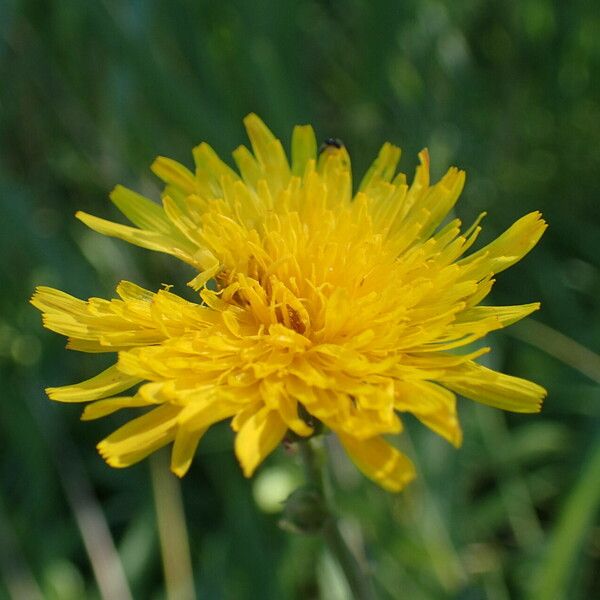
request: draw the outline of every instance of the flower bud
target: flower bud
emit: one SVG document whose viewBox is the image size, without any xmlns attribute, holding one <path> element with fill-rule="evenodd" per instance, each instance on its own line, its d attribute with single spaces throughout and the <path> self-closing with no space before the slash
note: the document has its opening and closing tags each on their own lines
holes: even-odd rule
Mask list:
<svg viewBox="0 0 600 600">
<path fill-rule="evenodd" d="M 322 529 L 329 516 L 324 499 L 319 490 L 314 487 L 308 486 L 302 486 L 295 491 L 286 499 L 282 518 L 279 522 L 279 526 L 283 529 L 291 532 L 308 534 L 317 533 Z"/>
</svg>

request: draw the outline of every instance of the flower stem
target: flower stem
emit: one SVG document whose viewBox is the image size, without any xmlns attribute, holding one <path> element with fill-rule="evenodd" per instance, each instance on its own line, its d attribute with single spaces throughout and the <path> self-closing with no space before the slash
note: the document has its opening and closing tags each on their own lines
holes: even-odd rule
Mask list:
<svg viewBox="0 0 600 600">
<path fill-rule="evenodd" d="M 179 481 L 169 470 L 168 456 L 163 449 L 151 457 L 150 461 L 152 485 L 154 494 L 158 529 L 165 579 L 166 595 L 168 600 L 195 600 L 194 580 L 190 554 L 189 542 Z"/>
<path fill-rule="evenodd" d="M 329 551 L 339 565 L 344 575 L 355 600 L 373 600 L 375 596 L 371 581 L 360 562 L 349 547 L 340 530 L 338 522 L 331 508 L 331 499 L 326 498 L 320 461 L 311 445 L 310 440 L 299 442 L 300 454 L 303 464 L 307 481 L 321 496 L 327 511 L 327 517 L 322 528 L 322 534 Z"/>
</svg>

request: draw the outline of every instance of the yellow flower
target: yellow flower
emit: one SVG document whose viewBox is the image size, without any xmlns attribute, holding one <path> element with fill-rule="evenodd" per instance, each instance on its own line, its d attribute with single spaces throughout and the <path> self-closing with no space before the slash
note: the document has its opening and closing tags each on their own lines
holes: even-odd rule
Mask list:
<svg viewBox="0 0 600 600">
<path fill-rule="evenodd" d="M 398 491 L 415 476 L 412 462 L 383 437 L 403 430 L 399 413 L 408 412 L 457 447 L 461 444 L 455 393 L 491 406 L 517 412 L 538 412 L 546 391 L 534 383 L 488 369 L 473 360 L 490 349 L 457 351 L 490 332 L 519 320 L 538 308 L 538 303 L 515 306 L 478 306 L 491 290 L 494 275 L 520 260 L 538 241 L 546 226 L 538 213 L 527 214 L 487 247 L 463 257 L 480 232 L 479 219 L 462 234 L 458 218 L 440 227 L 463 189 L 465 173 L 453 167 L 435 185 L 430 183 L 428 153 L 423 150 L 413 182 L 407 186 L 405 174 L 395 173 L 401 150 L 387 142 L 353 194 L 349 155 L 341 144 L 330 142 L 318 154 L 313 128 L 301 125 L 293 129 L 291 167 L 281 144 L 255 114 L 244 119 L 253 150 L 240 146 L 233 154 L 239 174 L 220 160 L 211 147 L 203 143 L 194 149 L 195 173 L 169 158 L 158 158 L 151 168 L 166 184 L 161 205 L 118 185 L 110 198 L 135 227 L 118 224 L 80 212 L 77 217 L 97 232 L 175 256 L 192 266 L 197 274 L 189 284 L 200 293 L 198 302 L 186 301 L 165 288 L 155 293 L 122 281 L 115 290 L 120 299 L 82 301 L 56 289 L 39 287 L 31 302 L 44 313 L 44 326 L 69 338 L 68 348 L 85 352 L 118 352 L 117 363 L 88 381 L 46 390 L 51 399 L 64 402 L 88 402 L 81 418 L 94 419 L 127 407 L 150 408 L 99 443 L 99 451 L 111 466 L 126 467 L 173 441 L 171 469 L 181 477 L 188 469 L 200 438 L 212 424 L 228 418 L 235 433 L 235 452 L 247 477 L 290 431 L 301 437 L 310 436 L 319 422 L 335 433 L 358 468 L 387 490 Z"/>
</svg>

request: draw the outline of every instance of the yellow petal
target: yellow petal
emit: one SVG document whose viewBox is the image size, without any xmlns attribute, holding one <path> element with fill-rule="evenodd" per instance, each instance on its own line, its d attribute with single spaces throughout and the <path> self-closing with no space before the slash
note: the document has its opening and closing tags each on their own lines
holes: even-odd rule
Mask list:
<svg viewBox="0 0 600 600">
<path fill-rule="evenodd" d="M 219 392 L 213 387 L 202 393 L 192 394 L 185 398 L 188 403 L 182 410 L 179 416 L 179 425 L 189 431 L 196 431 L 204 430 L 210 426 L 239 412 L 240 408 L 239 404 L 235 404 L 220 396 Z"/>
<path fill-rule="evenodd" d="M 458 314 L 455 323 L 461 323 L 476 322 L 491 318 L 496 319 L 501 327 L 506 327 L 522 319 L 540 308 L 540 302 L 527 304 L 510 306 L 479 306 L 467 309 Z"/>
<path fill-rule="evenodd" d="M 198 445 L 207 428 L 190 430 L 185 427 L 179 427 L 175 437 L 172 451 L 170 468 L 173 473 L 179 477 L 183 477 L 189 469 Z"/>
<path fill-rule="evenodd" d="M 317 170 L 320 174 L 323 182 L 327 191 L 326 200 L 329 207 L 337 209 L 341 206 L 349 204 L 352 199 L 352 184 L 351 163 L 349 154 L 345 146 L 327 146 L 320 154 L 317 163 Z"/>
<path fill-rule="evenodd" d="M 171 405 L 163 405 L 127 423 L 102 441 L 97 446 L 100 453 L 109 465 L 118 468 L 125 467 L 140 461 L 151 453 L 174 439 L 177 425 L 177 419 L 181 408 Z"/>
<path fill-rule="evenodd" d="M 200 233 L 199 223 L 195 219 L 190 213 L 187 206 L 183 206 L 166 193 L 163 197 L 163 210 L 170 220 L 180 233 L 196 247 L 200 247 L 204 246 Z"/>
<path fill-rule="evenodd" d="M 402 411 L 409 412 L 414 415 L 424 424 L 456 447 L 460 446 L 462 442 L 462 433 L 456 411 L 456 398 L 454 394 L 440 386 L 427 381 L 414 381 L 410 382 L 399 382 L 396 386 L 396 392 L 395 409 Z"/>
<path fill-rule="evenodd" d="M 155 297 L 151 293 L 127 282 L 121 282 L 117 290 L 125 301 L 115 300 L 109 301 L 97 298 L 93 298 L 87 301 L 80 300 L 60 291 L 49 288 L 38 288 L 31 302 L 44 313 L 43 320 L 45 327 L 69 337 L 68 348 L 88 352 L 102 352 L 113 351 L 128 347 L 158 343 L 165 337 L 151 320 L 150 301 Z"/>
<path fill-rule="evenodd" d="M 179 414 L 177 422 L 177 431 L 171 455 L 171 469 L 178 477 L 182 477 L 187 473 L 201 438 L 210 426 L 235 414 L 239 410 L 239 406 L 220 398 L 214 388 L 209 389 L 205 392 L 196 396 L 190 395 L 187 399 L 188 403 Z"/>
<path fill-rule="evenodd" d="M 261 394 L 265 401 L 265 404 L 270 408 L 278 411 L 280 417 L 290 429 L 300 436 L 308 436 L 313 433 L 313 429 L 306 424 L 298 415 L 297 400 L 291 396 L 285 389 L 283 382 L 276 381 L 272 381 L 267 378 L 261 381 L 259 388 Z"/>
<path fill-rule="evenodd" d="M 120 298 L 125 301 L 136 300 L 140 300 L 146 302 L 151 302 L 155 297 L 155 293 L 145 289 L 131 282 L 123 280 L 117 286 L 116 291 Z"/>
<path fill-rule="evenodd" d="M 293 131 L 292 138 L 292 171 L 295 176 L 303 177 L 307 165 L 310 160 L 316 160 L 317 148 L 316 138 L 313 128 L 309 125 L 303 126 L 296 126 Z"/>
<path fill-rule="evenodd" d="M 263 176 L 261 167 L 255 158 L 246 146 L 241 145 L 232 152 L 234 160 L 244 181 L 250 188 L 257 190 L 258 182 Z"/>
<path fill-rule="evenodd" d="M 146 399 L 138 394 L 131 397 L 115 397 L 96 401 L 86 406 L 82 414 L 81 419 L 86 421 L 93 420 L 103 417 L 125 408 L 131 408 L 136 407 L 149 406 L 150 404 Z"/>
<path fill-rule="evenodd" d="M 212 279 L 222 270 L 222 266 L 219 261 L 215 258 L 212 264 L 206 268 L 202 270 L 199 274 L 187 283 L 188 286 L 197 291 L 201 289 L 206 283 Z"/>
<path fill-rule="evenodd" d="M 128 389 L 141 381 L 138 377 L 125 374 L 118 369 L 117 365 L 113 365 L 99 374 L 89 379 L 76 384 L 58 387 L 51 387 L 46 389 L 46 392 L 51 399 L 63 402 L 85 402 L 104 398 Z"/>
<path fill-rule="evenodd" d="M 63 313 L 75 315 L 87 314 L 87 309 L 86 302 L 64 292 L 56 289 L 44 286 L 38 286 L 30 301 L 30 303 L 44 313 Z"/>
<path fill-rule="evenodd" d="M 419 238 L 426 239 L 432 234 L 452 209 L 456 203 L 464 187 L 466 176 L 465 172 L 454 167 L 452 167 L 437 184 L 431 187 L 420 202 L 419 207 L 427 211 L 428 217 L 423 221 L 421 229 L 419 233 Z"/>
<path fill-rule="evenodd" d="M 474 270 L 468 269 L 468 277 L 477 279 L 490 273 L 498 273 L 508 268 L 520 260 L 536 245 L 547 226 L 540 213 L 536 211 L 528 214 L 517 221 L 495 240 L 480 250 L 474 253 L 457 263 L 461 266 L 465 267 L 480 259 L 483 259 Z"/>
<path fill-rule="evenodd" d="M 110 199 L 129 220 L 140 228 L 165 234 L 170 235 L 174 233 L 174 229 L 161 206 L 147 198 L 121 185 L 117 185 L 110 194 Z"/>
<path fill-rule="evenodd" d="M 275 448 L 282 440 L 287 430 L 287 426 L 276 411 L 263 407 L 244 422 L 235 438 L 235 453 L 242 467 L 243 472 L 246 477 L 250 477 L 258 466 Z"/>
<path fill-rule="evenodd" d="M 256 158 L 263 170 L 266 181 L 272 193 L 276 193 L 288 184 L 290 176 L 290 171 L 288 161 L 284 150 L 280 142 L 272 133 L 258 116 L 252 113 L 243 120 Z"/>
<path fill-rule="evenodd" d="M 239 180 L 238 175 L 224 162 L 219 157 L 210 145 L 204 142 L 193 149 L 194 160 L 196 167 L 196 176 L 197 184 L 201 187 L 200 191 L 202 196 L 218 198 L 222 196 L 222 179 Z"/>
<path fill-rule="evenodd" d="M 270 167 L 278 169 L 283 173 L 289 170 L 287 158 L 279 141 L 260 118 L 255 113 L 251 113 L 244 118 L 244 123 L 255 155 L 258 161 L 267 168 Z"/>
<path fill-rule="evenodd" d="M 545 389 L 530 381 L 495 371 L 470 361 L 449 370 L 437 379 L 446 387 L 472 400 L 498 408 L 515 412 L 530 413 L 540 411 L 542 402 L 547 393 Z"/>
<path fill-rule="evenodd" d="M 389 143 L 385 143 L 380 150 L 378 156 L 369 168 L 362 180 L 359 187 L 359 191 L 369 193 L 371 187 L 375 187 L 381 182 L 390 182 L 394 176 L 401 154 L 401 149 Z"/>
<path fill-rule="evenodd" d="M 400 492 L 415 476 L 415 469 L 413 463 L 403 454 L 380 437 L 376 437 L 366 440 L 358 440 L 348 435 L 336 432 L 344 448 L 357 467 L 368 477 L 390 492 Z"/>
<path fill-rule="evenodd" d="M 232 420 L 230 425 L 232 429 L 236 433 L 240 431 L 244 424 L 258 412 L 264 405 L 262 399 L 253 402 L 236 414 Z"/>
<path fill-rule="evenodd" d="M 143 230 L 109 221 L 78 211 L 75 216 L 93 230 L 104 235 L 121 239 L 127 242 L 147 249 L 172 255 L 190 264 L 194 265 L 193 255 L 196 249 L 190 242 L 179 237 L 175 237 L 154 231 Z"/>
<path fill-rule="evenodd" d="M 192 194 L 197 191 L 197 184 L 194 175 L 185 167 L 176 161 L 162 156 L 157 158 L 151 166 L 151 170 L 162 180 L 166 183 L 174 186 L 187 194 Z"/>
</svg>

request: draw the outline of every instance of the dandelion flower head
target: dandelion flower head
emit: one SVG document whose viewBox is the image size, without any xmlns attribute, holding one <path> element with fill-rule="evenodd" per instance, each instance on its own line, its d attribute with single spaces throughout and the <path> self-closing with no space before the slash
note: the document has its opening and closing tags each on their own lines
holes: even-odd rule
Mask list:
<svg viewBox="0 0 600 600">
<path fill-rule="evenodd" d="M 54 288 L 38 287 L 31 302 L 42 311 L 45 327 L 68 337 L 68 348 L 79 351 L 116 353 L 116 364 L 87 381 L 46 390 L 52 400 L 86 403 L 82 419 L 95 419 L 132 406 L 143 411 L 98 444 L 99 452 L 113 467 L 126 467 L 172 442 L 171 469 L 180 477 L 187 471 L 201 437 L 212 424 L 229 419 L 235 434 L 234 452 L 248 477 L 290 432 L 301 438 L 312 436 L 317 426 L 332 431 L 360 470 L 387 490 L 400 491 L 415 475 L 412 462 L 391 443 L 388 436 L 402 432 L 401 414 L 407 412 L 457 447 L 463 439 L 456 411 L 456 394 L 504 410 L 536 413 L 546 392 L 532 382 L 485 368 L 475 360 L 489 348 L 472 349 L 471 343 L 530 314 L 540 306 L 536 303 L 514 306 L 482 306 L 498 273 L 516 263 L 537 243 L 546 226 L 537 211 L 523 217 L 489 245 L 468 254 L 480 231 L 479 220 L 463 231 L 459 219 L 447 219 L 463 188 L 465 173 L 453 167 L 436 183 L 430 182 L 428 153 L 423 151 L 412 183 L 397 168 L 401 150 L 386 142 L 354 192 L 349 155 L 343 145 L 332 141 L 319 150 L 311 126 L 297 126 L 293 132 L 290 162 L 280 142 L 255 114 L 244 119 L 253 150 L 241 145 L 232 153 L 238 170 L 230 169 L 205 142 L 193 149 L 195 171 L 160 156 L 151 168 L 165 184 L 161 205 L 119 185 L 110 198 L 133 226 L 118 224 L 80 212 L 76 216 L 94 231 L 181 259 L 195 271 L 189 285 L 199 294 L 193 303 L 164 288 L 153 293 L 125 280 L 116 287 L 117 298 L 81 300 Z"/>
</svg>

